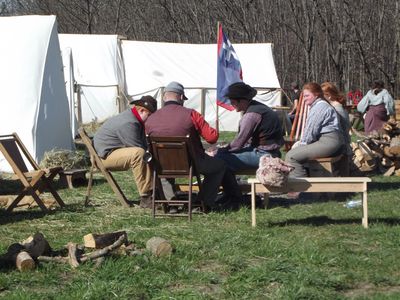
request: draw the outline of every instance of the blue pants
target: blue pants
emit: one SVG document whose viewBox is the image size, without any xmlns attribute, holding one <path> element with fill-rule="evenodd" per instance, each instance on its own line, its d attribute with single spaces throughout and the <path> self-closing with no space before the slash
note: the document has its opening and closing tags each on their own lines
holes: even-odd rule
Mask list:
<svg viewBox="0 0 400 300">
<path fill-rule="evenodd" d="M 249 169 L 257 169 L 259 166 L 259 161 L 262 155 L 268 155 L 272 157 L 280 157 L 281 155 L 279 149 L 270 151 L 260 150 L 256 148 L 249 146 L 234 152 L 218 152 L 215 157 L 225 161 L 228 169 L 234 173 L 238 171 Z"/>
</svg>

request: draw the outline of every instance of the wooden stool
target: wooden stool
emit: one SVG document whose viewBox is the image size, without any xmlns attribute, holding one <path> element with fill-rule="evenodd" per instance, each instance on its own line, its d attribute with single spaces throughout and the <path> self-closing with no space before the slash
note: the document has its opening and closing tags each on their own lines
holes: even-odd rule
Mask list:
<svg viewBox="0 0 400 300">
<path fill-rule="evenodd" d="M 87 170 L 85 169 L 72 169 L 70 170 L 66 170 L 62 171 L 59 173 L 60 179 L 60 184 L 63 186 L 68 186 L 69 190 L 74 188 L 74 182 L 85 183 L 86 183 L 86 174 Z"/>
<path fill-rule="evenodd" d="M 321 158 L 316 158 L 312 160 L 309 160 L 305 165 L 309 172 L 309 176 L 312 177 L 335 177 L 340 176 L 340 163 L 343 158 L 343 155 L 338 155 L 340 156 Z"/>
</svg>

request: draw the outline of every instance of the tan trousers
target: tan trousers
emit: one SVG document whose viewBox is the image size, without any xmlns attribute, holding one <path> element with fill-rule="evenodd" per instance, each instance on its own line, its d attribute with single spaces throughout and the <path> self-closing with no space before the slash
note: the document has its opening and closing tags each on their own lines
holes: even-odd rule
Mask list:
<svg viewBox="0 0 400 300">
<path fill-rule="evenodd" d="M 106 159 L 102 159 L 103 164 L 108 170 L 113 171 L 119 171 L 131 169 L 133 173 L 134 179 L 136 183 L 138 191 L 141 196 L 149 195 L 152 189 L 152 174 L 149 165 L 143 161 L 143 157 L 145 150 L 139 147 L 128 147 L 124 148 L 120 148 L 113 151 L 108 155 Z"/>
</svg>

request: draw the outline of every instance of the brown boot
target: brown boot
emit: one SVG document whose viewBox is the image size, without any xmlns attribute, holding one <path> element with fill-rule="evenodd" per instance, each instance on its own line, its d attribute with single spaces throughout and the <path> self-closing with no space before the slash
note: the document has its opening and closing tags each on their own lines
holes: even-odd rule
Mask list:
<svg viewBox="0 0 400 300">
<path fill-rule="evenodd" d="M 140 197 L 140 207 L 143 208 L 152 208 L 152 199 L 151 194 L 149 195 L 144 195 Z"/>
</svg>

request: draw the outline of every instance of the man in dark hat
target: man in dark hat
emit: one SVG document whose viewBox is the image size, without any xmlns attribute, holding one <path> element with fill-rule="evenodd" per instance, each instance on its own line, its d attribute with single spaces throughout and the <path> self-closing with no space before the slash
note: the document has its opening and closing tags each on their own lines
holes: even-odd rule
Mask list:
<svg viewBox="0 0 400 300">
<path fill-rule="evenodd" d="M 200 113 L 193 109 L 185 108 L 183 105 L 186 98 L 182 84 L 175 82 L 171 82 L 165 88 L 163 98 L 165 105 L 149 118 L 146 124 L 146 130 L 147 134 L 157 136 L 183 136 L 190 135 L 190 140 L 195 156 L 196 163 L 199 173 L 204 175 L 203 190 L 199 197 L 203 199 L 206 205 L 211 209 L 215 206 L 215 202 L 221 182 L 223 180 L 235 180 L 232 173 L 230 178 L 226 178 L 225 174 L 226 166 L 224 161 L 211 157 L 206 154 L 201 141 L 201 136 L 207 143 L 214 144 L 218 139 L 218 132 L 208 124 Z M 171 199 L 174 195 L 173 189 L 170 183 L 163 181 L 163 187 L 164 193 L 167 199 Z"/>
<path fill-rule="evenodd" d="M 248 85 L 242 82 L 238 82 L 229 86 L 227 94 L 225 96 L 230 99 L 232 106 L 239 112 L 244 112 L 239 125 L 239 131 L 234 140 L 225 147 L 219 148 L 216 157 L 224 160 L 231 171 L 235 173 L 240 170 L 257 169 L 259 165 L 259 160 L 261 156 L 266 155 L 273 157 L 281 157 L 280 148 L 284 143 L 282 128 L 277 113 L 267 106 L 253 99 L 257 93 L 255 89 Z"/>
<path fill-rule="evenodd" d="M 151 208 L 152 182 L 151 170 L 148 165 L 143 159 L 147 145 L 144 128 L 144 124 L 149 116 L 157 110 L 157 102 L 152 96 L 144 96 L 138 100 L 131 101 L 132 107 L 117 115 L 110 118 L 99 128 L 94 137 L 94 147 L 100 157 L 106 168 L 112 171 L 131 169 L 135 180 L 140 197 L 140 206 L 144 208 Z"/>
</svg>

